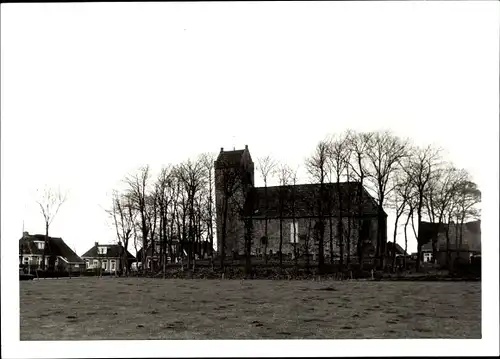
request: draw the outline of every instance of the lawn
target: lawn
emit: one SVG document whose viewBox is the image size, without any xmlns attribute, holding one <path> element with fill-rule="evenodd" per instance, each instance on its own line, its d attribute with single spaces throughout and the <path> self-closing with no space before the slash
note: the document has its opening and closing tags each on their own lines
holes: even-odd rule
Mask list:
<svg viewBox="0 0 500 359">
<path fill-rule="evenodd" d="M 341 281 L 198 280 L 130 278 L 87 278 L 37 280 L 20 282 L 20 340 L 29 340 L 202 339 L 339 339 L 382 338 L 481 338 L 481 282 L 409 282 Z"/>
</svg>

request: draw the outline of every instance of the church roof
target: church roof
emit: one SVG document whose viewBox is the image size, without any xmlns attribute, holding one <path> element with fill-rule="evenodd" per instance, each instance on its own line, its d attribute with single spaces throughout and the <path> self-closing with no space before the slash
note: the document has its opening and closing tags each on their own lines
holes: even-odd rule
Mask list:
<svg viewBox="0 0 500 359">
<path fill-rule="evenodd" d="M 294 212 L 296 217 L 316 217 L 318 209 L 318 202 L 320 191 L 320 184 L 302 184 L 293 186 L 281 186 L 267 187 L 267 202 L 266 199 L 266 187 L 255 187 L 251 190 L 244 206 L 247 217 L 252 213 L 252 217 L 256 219 L 265 217 L 272 218 L 280 217 L 280 211 L 283 217 L 292 217 Z M 342 182 L 340 183 L 328 183 L 324 184 L 326 198 L 332 198 L 330 210 L 325 203 L 324 210 L 329 212 L 334 216 L 339 216 L 339 212 L 340 208 L 338 198 L 339 185 L 341 194 L 342 212 L 343 216 L 354 215 L 358 212 L 358 192 L 361 185 L 357 182 Z M 376 216 L 378 211 L 376 202 L 363 187 L 362 190 L 362 216 Z"/>
</svg>

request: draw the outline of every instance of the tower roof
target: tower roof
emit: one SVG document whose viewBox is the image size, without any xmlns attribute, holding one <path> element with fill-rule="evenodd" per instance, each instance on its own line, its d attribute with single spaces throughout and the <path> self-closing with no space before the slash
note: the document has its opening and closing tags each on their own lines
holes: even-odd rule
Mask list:
<svg viewBox="0 0 500 359">
<path fill-rule="evenodd" d="M 217 169 L 231 167 L 236 167 L 240 165 L 242 161 L 243 153 L 244 155 L 245 150 L 249 150 L 247 146 L 246 148 L 242 150 L 224 151 L 222 147 L 220 152 L 215 163 L 215 168 Z"/>
</svg>

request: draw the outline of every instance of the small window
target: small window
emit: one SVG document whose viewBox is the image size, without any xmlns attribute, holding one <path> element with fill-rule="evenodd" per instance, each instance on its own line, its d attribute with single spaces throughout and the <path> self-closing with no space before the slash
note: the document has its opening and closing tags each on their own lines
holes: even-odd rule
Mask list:
<svg viewBox="0 0 500 359">
<path fill-rule="evenodd" d="M 46 244 L 42 241 L 38 241 L 36 242 L 35 242 L 37 247 L 39 250 L 43 250 L 44 248 L 44 244 Z"/>
<path fill-rule="evenodd" d="M 98 247 L 98 253 L 101 255 L 107 254 L 107 247 Z"/>
<path fill-rule="evenodd" d="M 110 262 L 110 269 L 111 271 L 115 271 L 115 262 L 116 261 L 112 260 Z"/>
<path fill-rule="evenodd" d="M 94 267 L 98 267 L 98 260 L 93 260 L 93 265 Z"/>
<path fill-rule="evenodd" d="M 102 267 L 105 271 L 107 267 L 107 262 L 105 259 L 102 263 Z"/>
</svg>

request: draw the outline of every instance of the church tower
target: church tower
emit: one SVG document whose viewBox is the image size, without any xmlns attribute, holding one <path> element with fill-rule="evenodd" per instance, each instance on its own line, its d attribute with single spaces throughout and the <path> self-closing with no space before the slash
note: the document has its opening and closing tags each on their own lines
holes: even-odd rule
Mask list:
<svg viewBox="0 0 500 359">
<path fill-rule="evenodd" d="M 243 254 L 244 250 L 244 224 L 242 218 L 244 205 L 247 195 L 254 185 L 254 164 L 251 158 L 247 144 L 243 150 L 226 151 L 222 148 L 214 164 L 215 172 L 215 192 L 216 214 L 217 240 L 217 249 L 218 255 L 228 256 L 234 253 Z M 223 250 L 223 241 L 225 242 L 224 251 Z"/>
</svg>

